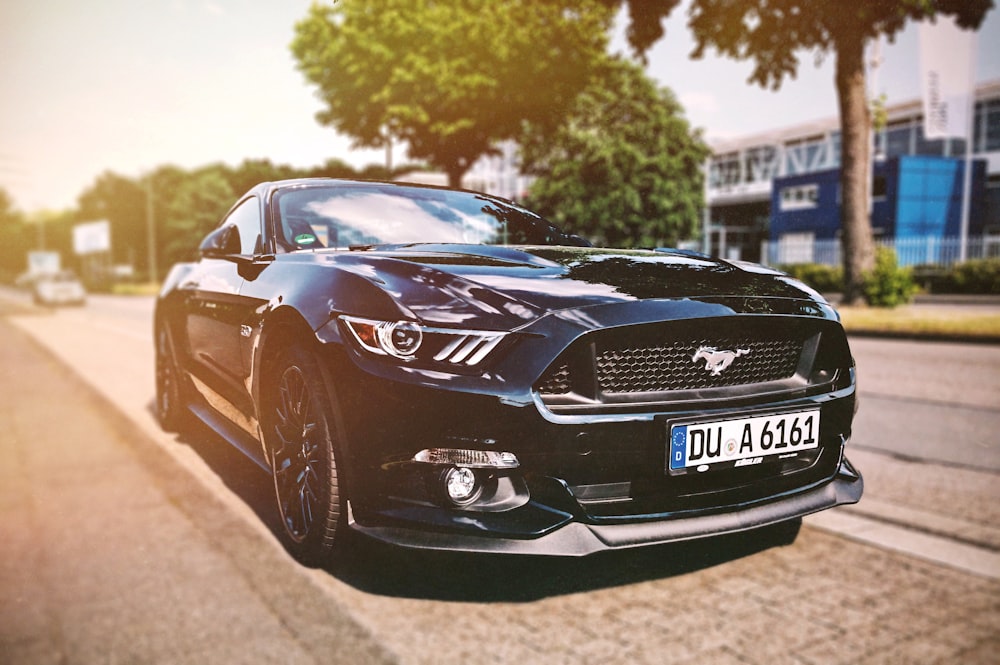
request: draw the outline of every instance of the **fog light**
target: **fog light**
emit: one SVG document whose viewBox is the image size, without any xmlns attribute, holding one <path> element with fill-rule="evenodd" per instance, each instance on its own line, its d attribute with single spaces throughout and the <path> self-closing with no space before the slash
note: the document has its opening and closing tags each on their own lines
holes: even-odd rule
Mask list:
<svg viewBox="0 0 1000 665">
<path fill-rule="evenodd" d="M 443 481 L 448 498 L 457 505 L 465 505 L 475 500 L 480 492 L 480 488 L 474 471 L 465 467 L 452 467 L 443 473 Z"/>
</svg>

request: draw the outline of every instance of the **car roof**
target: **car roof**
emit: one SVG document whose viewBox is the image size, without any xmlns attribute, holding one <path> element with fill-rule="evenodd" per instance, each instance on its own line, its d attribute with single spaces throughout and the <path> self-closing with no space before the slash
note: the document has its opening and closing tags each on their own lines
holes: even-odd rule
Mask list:
<svg viewBox="0 0 1000 665">
<path fill-rule="evenodd" d="M 281 190 L 328 185 L 333 186 L 351 186 L 392 187 L 461 192 L 465 192 L 507 203 L 514 204 L 505 199 L 488 193 L 449 187 L 410 182 L 330 177 L 308 177 L 262 182 L 250 190 L 248 194 L 253 192 L 263 194 L 268 200 L 276 192 Z"/>
</svg>

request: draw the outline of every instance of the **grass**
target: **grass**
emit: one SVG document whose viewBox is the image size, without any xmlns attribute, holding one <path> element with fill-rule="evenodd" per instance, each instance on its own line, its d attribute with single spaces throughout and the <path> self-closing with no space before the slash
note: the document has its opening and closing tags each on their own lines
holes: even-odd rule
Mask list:
<svg viewBox="0 0 1000 665">
<path fill-rule="evenodd" d="M 138 296 L 154 296 L 158 294 L 161 285 L 157 283 L 119 283 L 113 285 L 111 293 L 115 295 Z"/>
<path fill-rule="evenodd" d="M 878 333 L 931 338 L 961 338 L 987 340 L 1000 340 L 1000 314 L 993 310 L 986 312 L 944 306 L 908 305 L 893 309 L 862 307 L 838 307 L 845 327 L 849 333 Z"/>
</svg>

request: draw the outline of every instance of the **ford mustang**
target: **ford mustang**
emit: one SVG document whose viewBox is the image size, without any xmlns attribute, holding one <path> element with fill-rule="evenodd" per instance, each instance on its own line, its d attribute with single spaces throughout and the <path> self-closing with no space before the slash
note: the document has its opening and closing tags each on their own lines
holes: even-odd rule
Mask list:
<svg viewBox="0 0 1000 665">
<path fill-rule="evenodd" d="M 178 430 L 196 416 L 272 475 L 284 546 L 302 561 L 316 565 L 337 554 L 352 531 L 401 547 L 479 552 L 573 556 L 750 530 L 860 500 L 863 478 L 844 456 L 856 405 L 855 367 L 838 314 L 817 292 L 773 269 L 675 250 L 622 250 L 593 247 L 513 202 L 478 193 L 412 185 L 328 179 L 303 179 L 260 184 L 244 195 L 200 245 L 198 261 L 173 266 L 155 308 L 156 410 L 164 429 Z"/>
</svg>

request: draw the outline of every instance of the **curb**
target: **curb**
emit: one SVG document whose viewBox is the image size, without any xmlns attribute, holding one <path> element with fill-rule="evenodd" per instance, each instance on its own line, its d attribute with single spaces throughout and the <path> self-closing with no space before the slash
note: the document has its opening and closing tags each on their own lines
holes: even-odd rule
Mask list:
<svg viewBox="0 0 1000 665">
<path fill-rule="evenodd" d="M 845 328 L 848 337 L 878 338 L 896 340 L 953 343 L 992 345 L 1000 345 L 1000 336 L 990 335 L 977 336 L 940 333 L 920 333 L 901 331 L 890 331 L 860 328 Z"/>
</svg>

